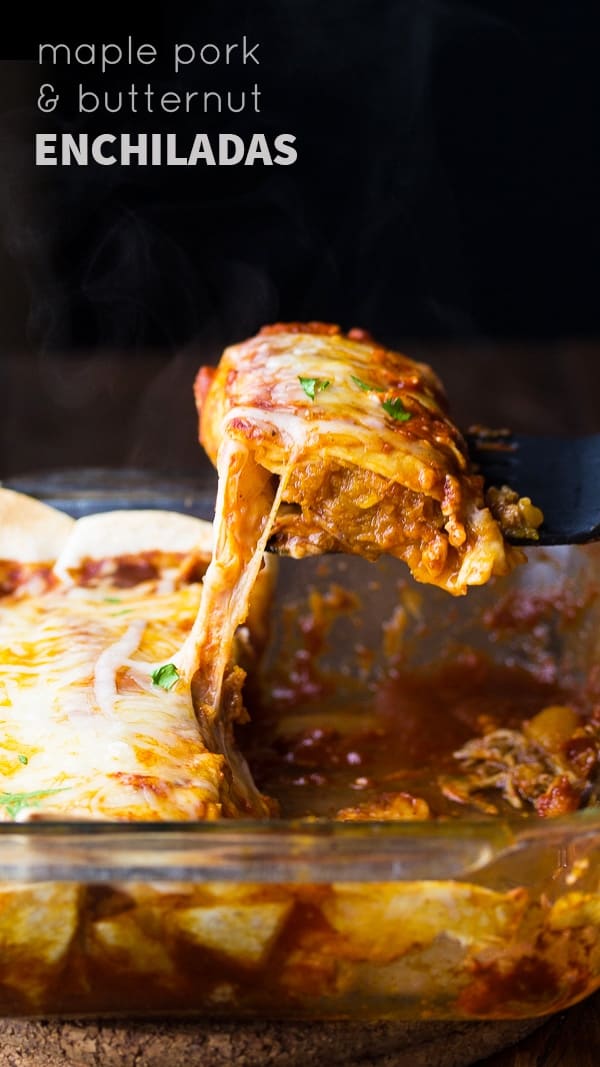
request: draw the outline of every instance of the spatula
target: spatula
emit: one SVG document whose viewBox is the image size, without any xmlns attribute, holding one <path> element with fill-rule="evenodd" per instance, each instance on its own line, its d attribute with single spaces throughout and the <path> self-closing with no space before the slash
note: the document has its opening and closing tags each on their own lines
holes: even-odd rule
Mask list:
<svg viewBox="0 0 600 1067">
<path fill-rule="evenodd" d="M 545 520 L 539 531 L 539 541 L 518 540 L 514 543 L 548 545 L 584 543 L 600 539 L 600 434 L 570 438 L 554 436 L 534 436 L 498 431 L 477 430 L 466 435 L 472 460 L 488 486 L 509 486 L 523 496 L 530 497 L 533 503 L 542 509 Z"/>
</svg>

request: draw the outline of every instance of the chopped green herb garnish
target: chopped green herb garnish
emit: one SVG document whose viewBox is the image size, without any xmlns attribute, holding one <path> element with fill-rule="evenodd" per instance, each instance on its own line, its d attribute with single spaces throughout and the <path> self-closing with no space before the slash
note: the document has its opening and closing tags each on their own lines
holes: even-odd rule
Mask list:
<svg viewBox="0 0 600 1067">
<path fill-rule="evenodd" d="M 154 684 L 168 691 L 175 685 L 179 678 L 179 672 L 174 663 L 168 663 L 159 667 L 153 671 L 151 677 Z"/>
<path fill-rule="evenodd" d="M 131 613 L 133 609 L 131 608 L 125 608 L 113 613 L 112 612 L 112 617 L 115 617 L 120 616 L 124 614 Z"/>
<path fill-rule="evenodd" d="M 0 805 L 12 819 L 16 819 L 21 811 L 29 807 L 35 807 L 46 797 L 64 791 L 67 787 L 18 793 L 0 792 Z"/>
<path fill-rule="evenodd" d="M 27 765 L 29 761 L 27 756 L 25 754 L 19 753 L 17 757 L 19 762 L 24 765 Z"/>
<path fill-rule="evenodd" d="M 328 388 L 331 384 L 329 380 L 316 378 L 305 377 L 299 376 L 298 379 L 305 393 L 310 399 L 314 401 L 316 392 L 323 391 Z"/>
<path fill-rule="evenodd" d="M 120 597 L 116 597 L 109 596 L 102 598 L 105 603 L 115 604 L 119 604 L 122 602 Z"/>
<path fill-rule="evenodd" d="M 351 374 L 351 379 L 362 391 L 369 392 L 385 392 L 384 388 L 377 386 L 371 385 L 367 383 L 361 379 Z"/>
<path fill-rule="evenodd" d="M 382 406 L 386 413 L 396 420 L 402 422 L 407 421 L 412 418 L 412 413 L 406 410 L 402 401 L 399 397 L 382 401 Z"/>
</svg>

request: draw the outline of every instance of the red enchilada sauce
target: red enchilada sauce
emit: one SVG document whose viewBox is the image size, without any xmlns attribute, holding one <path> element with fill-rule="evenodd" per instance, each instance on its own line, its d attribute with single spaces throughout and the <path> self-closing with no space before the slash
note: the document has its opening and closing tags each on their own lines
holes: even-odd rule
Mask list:
<svg viewBox="0 0 600 1067">
<path fill-rule="evenodd" d="M 546 651 L 528 656 L 528 667 L 496 661 L 467 647 L 427 667 L 393 666 L 375 686 L 350 688 L 346 677 L 338 680 L 347 695 L 340 701 L 337 681 L 318 667 L 334 613 L 352 613 L 354 602 L 340 590 L 311 600 L 309 614 L 297 616 L 297 647 L 266 681 L 258 706 L 250 706 L 252 724 L 239 738 L 260 790 L 279 801 L 282 817 L 324 816 L 345 819 L 394 819 L 535 813 L 543 817 L 566 814 L 592 801 L 600 751 L 600 703 L 597 679 L 580 680 L 561 673 Z M 537 596 L 502 600 L 484 625 L 498 637 L 510 630 L 523 633 L 523 641 L 535 641 L 534 627 L 544 627 L 557 605 Z M 570 615 L 575 619 L 579 605 L 573 603 Z M 561 605 L 564 616 L 569 615 L 569 605 Z"/>
</svg>

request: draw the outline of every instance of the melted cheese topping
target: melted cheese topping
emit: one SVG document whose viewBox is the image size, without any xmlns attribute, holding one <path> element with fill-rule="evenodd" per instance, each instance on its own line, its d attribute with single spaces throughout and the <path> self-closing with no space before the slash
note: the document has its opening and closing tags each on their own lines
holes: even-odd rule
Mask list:
<svg viewBox="0 0 600 1067">
<path fill-rule="evenodd" d="M 153 668 L 172 659 L 197 612 L 200 586 L 185 586 L 171 593 L 159 593 L 156 581 L 118 592 L 118 604 L 104 590 L 62 586 L 39 597 L 4 598 L 0 603 L 0 817 L 9 818 L 32 812 L 79 817 L 130 819 L 188 819 L 217 817 L 221 812 L 224 756 L 208 750 L 196 718 L 189 687 L 166 691 L 151 683 Z"/>
<path fill-rule="evenodd" d="M 213 547 L 212 525 L 196 518 L 162 511 L 116 512 L 87 517 L 75 522 L 30 498 L 0 489 L 0 508 L 11 528 L 5 530 L 3 543 L 15 555 L 21 530 L 26 547 L 35 533 L 38 563 L 0 562 L 0 819 L 55 817 L 176 820 L 271 814 L 274 805 L 261 796 L 234 741 L 233 722 L 244 715 L 240 693 L 245 674 L 234 662 L 236 618 L 246 622 L 242 648 L 247 662 L 258 656 L 266 640 L 273 567 L 258 563 L 247 579 L 255 594 L 237 613 L 224 601 L 213 630 L 210 615 L 199 613 L 201 582 Z M 201 627 L 206 648 L 180 679 L 172 669 L 167 690 L 152 679 L 157 669 L 175 661 L 191 631 Z M 210 715 L 189 684 L 199 663 L 208 663 Z M 54 559 L 43 551 L 44 524 L 49 526 Z M 229 618 L 232 627 L 225 631 L 226 655 L 220 655 L 219 635 Z M 262 515 L 263 499 L 249 503 L 247 511 Z M 229 544 L 232 562 L 237 559 L 238 544 Z M 222 530 L 221 549 L 228 544 Z M 270 478 L 260 471 L 263 484 Z"/>
<path fill-rule="evenodd" d="M 434 491 L 441 500 L 444 479 L 449 470 L 458 473 L 467 469 L 466 449 L 459 433 L 446 416 L 443 389 L 430 368 L 372 344 L 356 341 L 342 334 L 288 333 L 284 326 L 279 333 L 268 332 L 225 351 L 211 392 L 210 405 L 202 424 L 202 440 L 214 461 L 223 435 L 251 439 L 256 460 L 280 475 L 294 449 L 298 457 L 325 449 L 328 457 L 365 468 L 418 491 Z M 387 415 L 381 403 L 389 394 L 401 398 L 412 418 L 402 423 Z M 330 383 L 311 400 L 302 387 L 301 377 Z M 367 391 L 355 381 L 374 387 Z"/>
</svg>

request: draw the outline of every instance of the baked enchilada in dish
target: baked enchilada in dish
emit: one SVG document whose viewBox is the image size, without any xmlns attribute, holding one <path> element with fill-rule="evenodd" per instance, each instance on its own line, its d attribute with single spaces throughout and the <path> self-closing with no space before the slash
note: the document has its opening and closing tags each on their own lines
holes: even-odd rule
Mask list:
<svg viewBox="0 0 600 1067">
<path fill-rule="evenodd" d="M 221 752 L 194 705 L 194 695 L 168 668 L 195 617 L 211 546 L 209 527 L 141 513 L 103 516 L 76 522 L 42 508 L 41 521 L 54 543 L 32 545 L 26 513 L 40 504 L 9 495 L 20 517 L 2 551 L 20 557 L 4 570 L 0 616 L 3 654 L 0 754 L 0 1014 L 191 1011 L 223 1016 L 466 1017 L 528 1016 L 561 1007 L 595 987 L 600 975 L 597 873 L 593 874 L 594 812 L 587 824 L 523 818 L 527 810 L 550 816 L 592 801 L 598 753 L 597 688 L 592 672 L 577 685 L 567 648 L 558 660 L 551 619 L 576 620 L 577 654 L 582 648 L 581 614 L 593 606 L 586 583 L 574 597 L 567 586 L 517 590 L 511 602 L 493 588 L 473 624 L 502 659 L 503 634 L 516 634 L 506 653 L 513 655 L 524 619 L 535 623 L 525 666 L 487 668 L 454 620 L 446 635 L 462 639 L 462 654 L 444 648 L 444 666 L 410 670 L 411 649 L 423 647 L 428 613 L 414 592 L 431 594 L 434 602 L 469 610 L 480 598 L 449 599 L 442 590 L 397 584 L 405 570 L 397 560 L 371 562 L 341 558 L 280 561 L 281 579 L 297 574 L 300 591 L 281 585 L 272 628 L 285 638 L 286 614 L 302 638 L 265 675 L 271 706 L 244 692 L 255 724 L 235 730 L 259 787 L 248 787 L 246 765 L 233 745 Z M 251 671 L 265 639 L 273 560 L 269 557 L 254 589 L 250 618 L 237 630 L 220 713 L 242 719 L 238 671 Z M 368 639 L 388 646 L 378 686 L 361 683 Z M 321 660 L 330 627 L 331 649 L 356 671 L 331 677 Z M 400 610 L 406 611 L 410 642 L 402 655 Z M 508 833 L 506 811 L 521 821 L 523 837 Z M 261 816 L 277 810 L 262 794 L 277 798 L 284 821 Z M 511 745 L 499 748 L 496 730 L 511 729 Z M 357 627 L 361 589 L 370 615 Z M 294 825 L 284 820 L 292 813 L 318 816 Z"/>
<path fill-rule="evenodd" d="M 75 520 L 26 496 L 0 488 L 0 552 L 4 593 L 0 601 L 0 820 L 51 812 L 57 817 L 141 820 L 168 819 L 213 819 L 223 815 L 267 816 L 272 809 L 252 784 L 244 761 L 232 744 L 233 719 L 242 713 L 240 690 L 244 674 L 237 662 L 247 662 L 263 641 L 272 563 L 267 561 L 256 584 L 246 627 L 231 651 L 236 662 L 227 675 L 221 709 L 219 744 L 195 714 L 190 689 L 174 685 L 174 669 L 166 665 L 181 645 L 197 613 L 203 575 L 211 555 L 212 525 L 190 516 L 158 511 L 117 511 Z"/>
<path fill-rule="evenodd" d="M 419 648 L 427 636 L 421 591 L 443 599 L 443 614 L 466 603 L 446 596 L 510 571 L 523 556 L 503 539 L 507 526 L 535 527 L 541 518 L 529 500 L 487 503 L 432 370 L 376 346 L 367 336 L 313 323 L 272 328 L 226 352 L 218 369 L 201 371 L 197 383 L 201 436 L 220 473 L 214 526 L 186 516 L 151 511 L 107 513 L 76 521 L 11 491 L 0 490 L 0 816 L 5 857 L 0 884 L 0 1014 L 202 1011 L 215 1015 L 467 1017 L 527 1016 L 563 1006 L 595 986 L 600 972 L 597 878 L 588 859 L 590 834 L 560 872 L 545 839 L 526 848 L 531 870 L 516 870 L 506 812 L 527 827 L 526 811 L 556 816 L 595 802 L 599 744 L 594 678 L 576 680 L 568 659 L 553 661 L 552 611 L 574 620 L 590 606 L 580 598 L 518 598 L 475 624 L 501 641 L 527 614 L 537 643 L 527 664 L 490 667 L 477 652 L 451 647 L 438 674 L 429 663 L 411 673 L 405 638 L 412 626 Z M 284 643 L 258 673 L 271 622 L 277 558 L 268 548 L 284 556 L 321 558 L 281 561 L 281 571 L 310 569 L 301 595 L 275 616 Z M 320 662 L 330 636 L 348 671 L 334 674 Z M 387 592 L 386 608 L 360 632 L 357 613 Z M 385 653 L 377 675 L 370 676 L 366 630 Z M 362 571 L 324 574 L 349 551 Z M 301 638 L 285 645 L 290 617 Z M 291 826 L 275 816 L 309 818 Z M 488 836 L 480 818 L 494 812 Z M 254 720 L 248 740 L 246 703 Z"/>
</svg>

